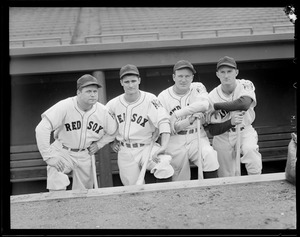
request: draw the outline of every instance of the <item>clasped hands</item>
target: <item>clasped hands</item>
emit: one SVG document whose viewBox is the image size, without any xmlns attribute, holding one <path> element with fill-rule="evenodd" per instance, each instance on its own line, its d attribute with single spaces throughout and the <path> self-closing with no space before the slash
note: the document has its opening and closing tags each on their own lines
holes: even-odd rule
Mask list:
<svg viewBox="0 0 300 237">
<path fill-rule="evenodd" d="M 176 116 L 176 115 L 174 112 L 170 118 L 170 123 L 171 129 L 173 134 L 176 134 L 178 129 L 181 130 L 180 128 L 186 127 L 193 124 L 194 123 L 196 119 L 200 119 L 202 125 L 206 123 L 206 117 L 205 113 L 199 112 L 191 115 L 182 120 Z M 181 123 L 178 127 L 179 122 Z"/>
</svg>

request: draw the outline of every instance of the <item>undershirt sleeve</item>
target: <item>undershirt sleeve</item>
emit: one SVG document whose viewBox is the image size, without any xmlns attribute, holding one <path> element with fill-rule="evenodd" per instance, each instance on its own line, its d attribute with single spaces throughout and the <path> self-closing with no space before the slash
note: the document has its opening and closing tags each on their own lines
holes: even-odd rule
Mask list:
<svg viewBox="0 0 300 237">
<path fill-rule="evenodd" d="M 235 126 L 231 124 L 231 119 L 228 120 L 222 123 L 210 124 L 207 125 L 206 128 L 212 136 L 214 136 L 222 134 L 227 131 L 231 128 Z"/>
<path fill-rule="evenodd" d="M 214 103 L 214 109 L 217 110 L 224 110 L 228 112 L 231 111 L 241 110 L 242 111 L 247 111 L 250 107 L 251 104 L 253 100 L 251 97 L 247 96 L 243 96 L 235 100 L 230 102 L 226 102 Z"/>
</svg>

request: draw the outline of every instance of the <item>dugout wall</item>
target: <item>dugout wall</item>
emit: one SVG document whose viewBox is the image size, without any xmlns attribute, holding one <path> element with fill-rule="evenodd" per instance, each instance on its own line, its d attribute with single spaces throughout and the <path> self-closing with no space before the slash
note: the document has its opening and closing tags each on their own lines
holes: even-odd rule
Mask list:
<svg viewBox="0 0 300 237">
<path fill-rule="evenodd" d="M 11 76 L 11 85 L 11 144 L 16 145 L 35 144 L 35 135 L 34 131 L 35 127 L 39 122 L 41 113 L 60 100 L 72 96 L 76 95 L 76 80 L 85 73 L 94 73 L 90 71 L 81 71 L 83 72 L 31 75 Z M 238 63 L 239 73 L 238 78 L 243 78 L 251 80 L 256 87 L 257 105 L 255 109 L 256 113 L 256 119 L 253 126 L 273 126 L 290 125 L 290 120 L 291 116 L 296 114 L 295 93 L 295 89 L 293 86 L 296 80 L 294 76 L 294 68 L 292 60 L 278 60 L 276 61 L 260 61 Z M 139 89 L 151 92 L 157 95 L 161 91 L 169 86 L 173 85 L 172 74 L 172 66 L 168 67 L 142 68 L 140 70 L 142 81 Z M 197 72 L 193 81 L 199 81 L 203 83 L 209 92 L 220 83 L 215 74 L 215 64 L 209 64 L 205 65 L 195 65 Z M 105 72 L 106 78 L 105 80 L 107 101 L 122 93 L 123 89 L 120 84 L 118 70 L 109 70 Z"/>
</svg>

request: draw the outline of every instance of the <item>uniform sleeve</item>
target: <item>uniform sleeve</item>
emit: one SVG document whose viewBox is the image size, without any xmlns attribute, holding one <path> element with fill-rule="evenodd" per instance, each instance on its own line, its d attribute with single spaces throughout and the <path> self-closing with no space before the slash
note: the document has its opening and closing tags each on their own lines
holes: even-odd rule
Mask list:
<svg viewBox="0 0 300 237">
<path fill-rule="evenodd" d="M 190 105 L 187 106 L 181 109 L 174 112 L 174 113 L 176 116 L 178 118 L 200 112 L 206 112 L 209 108 L 210 103 L 209 105 L 208 93 L 205 87 L 202 83 L 194 83 L 194 87 L 192 89 L 190 101 L 191 102 Z"/>
<path fill-rule="evenodd" d="M 107 144 L 113 141 L 114 141 L 115 137 L 116 137 L 117 133 L 110 135 L 105 133 L 102 138 L 98 141 L 97 142 L 98 149 L 100 149 L 106 145 Z"/>
<path fill-rule="evenodd" d="M 115 100 L 110 100 L 110 102 L 109 100 L 105 106 L 108 110 L 109 111 L 113 114 L 114 114 L 113 109 L 113 101 Z"/>
<path fill-rule="evenodd" d="M 162 92 L 158 95 L 158 99 L 159 101 L 166 110 L 167 110 L 167 107 L 164 94 L 165 94 L 165 91 Z"/>
<path fill-rule="evenodd" d="M 148 115 L 149 119 L 153 124 L 155 127 L 159 129 L 159 133 L 171 133 L 170 123 L 169 116 L 166 110 L 158 99 L 157 97 L 152 97 L 150 102 L 149 104 L 149 108 Z"/>
<path fill-rule="evenodd" d="M 233 101 L 228 102 L 224 102 L 216 103 L 214 105 L 214 109 L 217 110 L 234 111 L 240 110 L 245 111 L 247 111 L 252 103 L 252 98 L 248 96 L 241 96 L 241 97 Z"/>
<path fill-rule="evenodd" d="M 211 135 L 214 136 L 216 136 L 222 134 L 227 131 L 231 128 L 235 126 L 231 124 L 231 120 L 228 120 L 222 123 L 210 124 L 206 126 L 206 127 Z"/>
<path fill-rule="evenodd" d="M 51 107 L 42 114 L 42 118 L 46 116 L 50 123 L 51 124 L 52 130 L 56 130 L 58 128 L 63 125 L 64 118 L 66 114 L 66 109 L 69 105 L 65 102 L 67 101 L 60 101 Z"/>
<path fill-rule="evenodd" d="M 253 100 L 251 106 L 251 107 L 255 107 L 257 102 L 256 99 L 255 91 L 255 87 L 253 83 L 251 81 L 243 79 L 240 80 L 241 86 L 241 88 L 240 97 L 244 96 L 248 96 L 249 97 Z"/>
<path fill-rule="evenodd" d="M 174 125 L 175 131 L 178 132 L 185 129 L 187 127 L 191 125 L 189 119 L 189 117 L 186 118 L 182 120 L 176 121 Z"/>
<path fill-rule="evenodd" d="M 37 145 L 40 153 L 43 158 L 44 162 L 45 161 L 53 156 L 51 156 L 50 139 L 52 128 L 50 121 L 46 118 L 48 117 L 44 117 L 36 127 L 35 130 Z"/>
<path fill-rule="evenodd" d="M 115 115 L 106 107 L 105 106 L 103 113 L 104 111 L 105 126 L 104 130 L 107 134 L 111 135 L 115 133 L 118 127 L 115 117 Z"/>
<path fill-rule="evenodd" d="M 114 114 L 110 111 L 109 110 L 107 106 L 103 108 L 104 126 L 104 130 L 105 132 L 103 136 L 97 143 L 97 145 L 99 149 L 106 145 L 114 140 L 117 134 L 118 125 L 117 124 Z"/>
</svg>

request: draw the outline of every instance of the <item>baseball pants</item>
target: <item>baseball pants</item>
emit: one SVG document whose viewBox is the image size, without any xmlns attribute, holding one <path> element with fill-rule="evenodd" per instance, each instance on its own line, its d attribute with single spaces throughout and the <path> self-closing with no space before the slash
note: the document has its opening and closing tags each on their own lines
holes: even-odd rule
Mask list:
<svg viewBox="0 0 300 237">
<path fill-rule="evenodd" d="M 174 174 L 171 181 L 178 181 L 189 180 L 191 179 L 190 162 L 192 162 L 198 166 L 198 160 L 199 156 L 198 151 L 198 137 L 196 132 L 192 134 L 180 135 L 171 135 L 169 143 L 166 152 L 172 156 L 171 164 L 174 169 Z M 216 171 L 219 167 L 217 156 L 217 152 L 213 149 L 205 132 L 202 126 L 201 128 L 200 149 L 201 153 L 202 163 L 202 167 L 204 172 Z"/>
<path fill-rule="evenodd" d="M 213 138 L 213 148 L 217 151 L 218 155 L 218 159 L 220 166 L 218 173 L 218 177 L 224 177 L 235 176 L 235 166 L 236 150 L 237 132 L 226 132 Z M 248 175 L 252 175 L 261 174 L 262 166 L 262 160 L 261 155 L 258 150 L 259 148 L 257 143 L 258 141 L 258 136 L 256 130 L 251 126 L 247 126 L 240 132 L 241 142 L 241 152 L 242 156 L 241 159 L 241 163 L 244 163 L 247 171 Z"/>
<path fill-rule="evenodd" d="M 47 189 L 52 190 L 65 190 L 70 183 L 68 175 L 72 171 L 73 184 L 72 182 L 72 190 L 79 189 L 89 189 L 93 188 L 92 166 L 91 162 L 91 158 L 87 150 L 79 152 L 73 152 L 62 148 L 58 142 L 54 142 L 51 146 L 52 151 L 54 157 L 60 157 L 63 161 L 65 165 L 65 168 L 63 172 L 59 172 L 56 168 L 48 165 L 47 168 Z"/>
<path fill-rule="evenodd" d="M 125 146 L 120 146 L 120 149 L 118 153 L 118 162 L 119 172 L 120 178 L 124 186 L 131 185 L 135 185 L 136 183 L 141 170 L 141 168 L 146 160 L 145 158 L 149 158 L 149 148 L 150 144 L 146 144 L 145 146 L 139 147 L 129 148 Z M 146 168 L 147 170 L 151 170 L 157 164 L 151 160 L 149 160 Z M 155 143 L 152 149 L 152 151 L 161 145 Z"/>
</svg>

